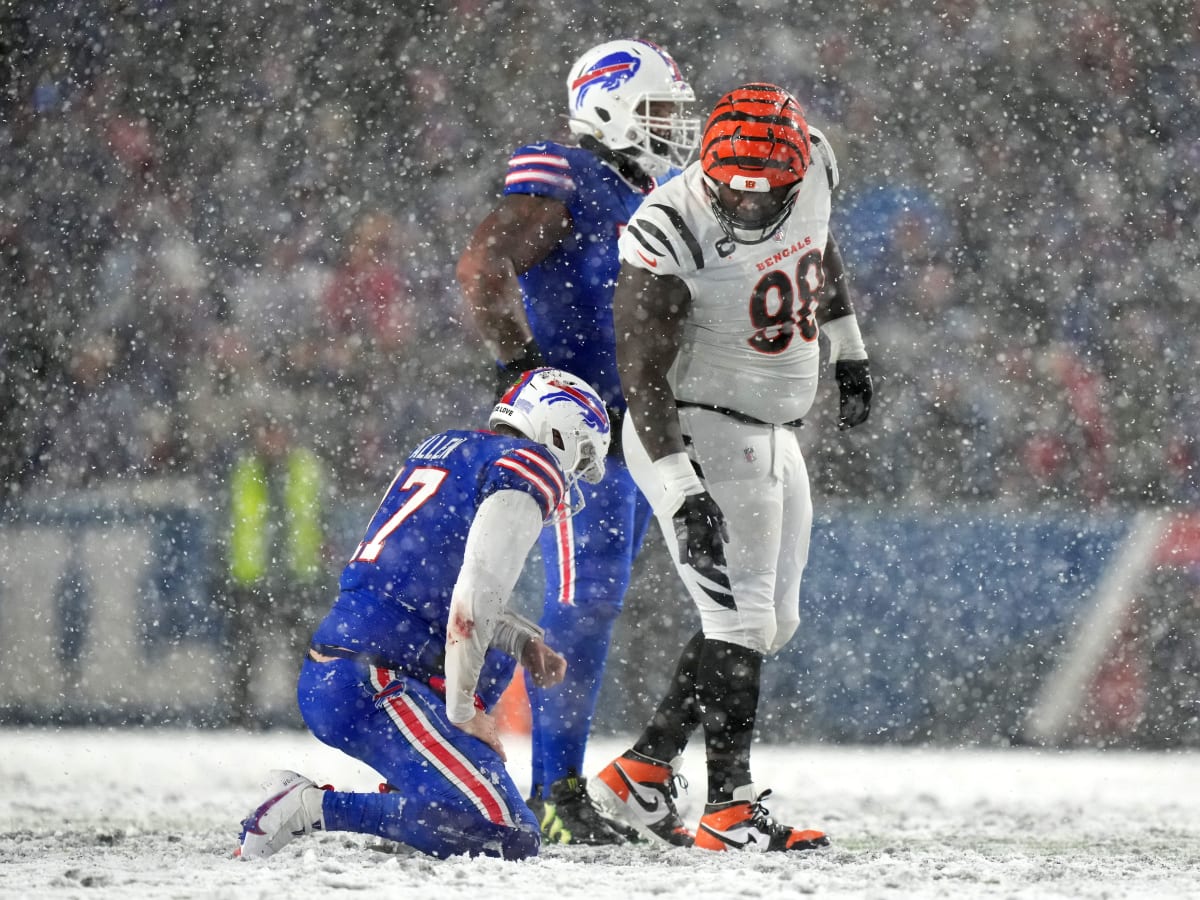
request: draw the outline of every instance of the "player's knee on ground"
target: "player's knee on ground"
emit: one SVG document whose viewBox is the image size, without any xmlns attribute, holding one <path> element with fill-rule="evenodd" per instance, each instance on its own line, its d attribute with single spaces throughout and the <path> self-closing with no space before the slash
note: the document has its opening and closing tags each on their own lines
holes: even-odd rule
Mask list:
<svg viewBox="0 0 1200 900">
<path fill-rule="evenodd" d="M 539 829 L 513 828 L 502 842 L 502 857 L 509 861 L 517 861 L 537 856 L 540 849 L 541 837 Z"/>
</svg>

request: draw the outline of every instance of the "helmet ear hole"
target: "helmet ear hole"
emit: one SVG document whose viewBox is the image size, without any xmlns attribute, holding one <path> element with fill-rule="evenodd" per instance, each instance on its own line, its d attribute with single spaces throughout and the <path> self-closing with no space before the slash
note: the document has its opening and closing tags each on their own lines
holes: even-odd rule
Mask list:
<svg viewBox="0 0 1200 900">
<path fill-rule="evenodd" d="M 605 109 L 601 107 L 596 107 L 595 112 L 597 117 L 606 123 L 610 122 L 612 118 L 609 112 Z"/>
<path fill-rule="evenodd" d="M 565 442 L 560 431 L 556 428 L 552 430 L 552 441 L 555 447 L 560 450 L 565 450 Z"/>
</svg>

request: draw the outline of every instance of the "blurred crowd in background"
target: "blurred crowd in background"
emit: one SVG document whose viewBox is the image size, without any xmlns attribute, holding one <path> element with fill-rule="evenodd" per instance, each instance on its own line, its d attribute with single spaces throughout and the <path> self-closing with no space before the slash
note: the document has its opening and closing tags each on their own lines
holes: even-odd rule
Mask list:
<svg viewBox="0 0 1200 900">
<path fill-rule="evenodd" d="M 378 495 L 403 451 L 428 431 L 475 422 L 491 402 L 491 358 L 467 322 L 452 271 L 469 232 L 501 191 L 506 155 L 524 141 L 565 135 L 566 70 L 584 48 L 615 37 L 646 37 L 672 51 L 697 92 L 699 114 L 743 80 L 770 80 L 791 88 L 835 146 L 843 175 L 832 218 L 847 260 L 878 386 L 872 421 L 849 434 L 835 431 L 836 395 L 827 383 L 804 433 L 816 497 L 934 508 L 981 501 L 1016 508 L 1194 504 L 1199 498 L 1195 376 L 1200 204 L 1200 4 L 1097 1 L 985 3 L 979 0 L 863 0 L 830 6 L 782 0 L 587 4 L 255 0 L 199 5 L 161 0 L 0 4 L 0 481 L 8 504 L 36 491 L 68 491 L 122 479 L 180 475 L 218 486 L 238 449 L 259 440 L 303 442 L 325 463 L 331 493 Z"/>
</svg>

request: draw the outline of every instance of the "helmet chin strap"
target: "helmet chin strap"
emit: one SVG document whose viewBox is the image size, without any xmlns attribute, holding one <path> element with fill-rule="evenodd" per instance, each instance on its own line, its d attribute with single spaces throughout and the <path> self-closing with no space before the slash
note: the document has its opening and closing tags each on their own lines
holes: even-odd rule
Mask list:
<svg viewBox="0 0 1200 900">
<path fill-rule="evenodd" d="M 712 211 L 726 237 L 716 245 L 718 252 L 723 258 L 733 251 L 733 243 L 751 246 L 763 243 L 769 239 L 779 230 L 790 215 L 795 201 L 794 194 L 781 209 L 776 221 L 760 227 L 765 230 L 761 237 L 754 239 L 739 237 L 737 231 L 739 227 L 720 203 L 714 190 L 705 179 L 704 188 L 709 198 Z"/>
<path fill-rule="evenodd" d="M 580 146 L 594 153 L 613 166 L 623 178 L 644 191 L 650 190 L 654 185 L 654 179 L 643 170 L 634 157 L 611 148 L 589 135 L 582 135 L 578 142 Z"/>
</svg>

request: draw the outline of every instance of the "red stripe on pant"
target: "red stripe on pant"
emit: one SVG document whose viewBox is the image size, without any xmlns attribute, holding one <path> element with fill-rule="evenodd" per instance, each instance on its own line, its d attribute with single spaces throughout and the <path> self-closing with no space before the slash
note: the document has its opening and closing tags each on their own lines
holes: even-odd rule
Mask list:
<svg viewBox="0 0 1200 900">
<path fill-rule="evenodd" d="M 485 781 L 474 768 L 465 762 L 460 753 L 440 732 L 429 726 L 420 710 L 415 708 L 412 699 L 402 694 L 389 698 L 386 702 L 392 713 L 392 717 L 412 744 L 456 785 L 472 798 L 478 808 L 492 823 L 510 826 L 514 825 L 490 784 Z"/>
</svg>

